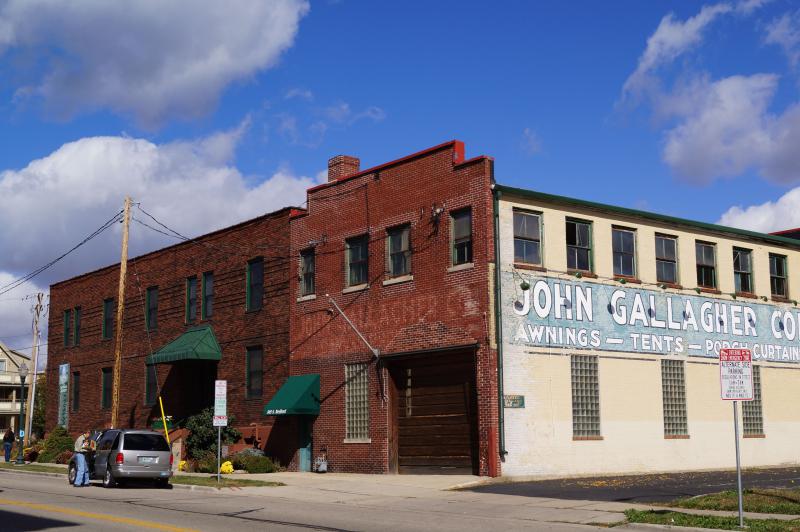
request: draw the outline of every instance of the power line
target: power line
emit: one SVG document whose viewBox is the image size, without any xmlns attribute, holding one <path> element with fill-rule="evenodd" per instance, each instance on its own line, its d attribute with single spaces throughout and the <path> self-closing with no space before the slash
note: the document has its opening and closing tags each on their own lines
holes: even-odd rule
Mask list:
<svg viewBox="0 0 800 532">
<path fill-rule="evenodd" d="M 30 280 L 51 267 L 70 254 L 94 238 L 113 225 L 118 219 L 122 212 L 120 211 L 80 242 L 63 254 L 44 265 L 0 288 L 0 296 Z"/>
</svg>

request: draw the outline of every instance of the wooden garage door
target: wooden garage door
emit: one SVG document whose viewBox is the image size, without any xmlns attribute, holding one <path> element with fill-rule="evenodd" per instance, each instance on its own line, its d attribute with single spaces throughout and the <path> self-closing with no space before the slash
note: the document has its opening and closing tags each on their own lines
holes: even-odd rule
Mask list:
<svg viewBox="0 0 800 532">
<path fill-rule="evenodd" d="M 445 360 L 425 360 L 406 362 L 395 371 L 398 445 L 398 468 L 400 473 L 471 474 L 475 473 L 477 431 L 476 398 L 474 383 L 473 357 L 469 355 Z"/>
</svg>

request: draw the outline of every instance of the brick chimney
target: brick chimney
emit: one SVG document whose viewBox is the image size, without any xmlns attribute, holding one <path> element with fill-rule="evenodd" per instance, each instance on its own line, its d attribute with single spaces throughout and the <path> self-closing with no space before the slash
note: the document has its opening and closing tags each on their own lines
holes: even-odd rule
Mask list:
<svg viewBox="0 0 800 532">
<path fill-rule="evenodd" d="M 356 157 L 344 155 L 338 155 L 329 159 L 328 164 L 328 182 L 334 181 L 340 178 L 358 173 L 360 169 L 360 160 Z"/>
</svg>

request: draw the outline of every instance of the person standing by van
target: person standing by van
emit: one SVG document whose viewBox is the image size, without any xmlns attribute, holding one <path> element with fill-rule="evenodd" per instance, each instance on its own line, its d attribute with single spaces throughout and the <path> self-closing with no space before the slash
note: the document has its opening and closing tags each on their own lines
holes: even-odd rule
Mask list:
<svg viewBox="0 0 800 532">
<path fill-rule="evenodd" d="M 87 429 L 76 439 L 74 448 L 77 470 L 74 485 L 76 487 L 82 487 L 89 486 L 89 473 L 87 465 L 86 455 L 90 450 L 91 441 L 90 433 Z"/>
</svg>

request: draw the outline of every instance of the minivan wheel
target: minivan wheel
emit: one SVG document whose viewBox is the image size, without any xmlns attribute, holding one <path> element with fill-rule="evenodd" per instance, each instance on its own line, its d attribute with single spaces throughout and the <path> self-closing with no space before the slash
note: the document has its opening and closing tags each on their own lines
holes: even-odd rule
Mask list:
<svg viewBox="0 0 800 532">
<path fill-rule="evenodd" d="M 160 489 L 164 489 L 169 487 L 169 479 L 167 478 L 159 478 L 154 481 L 155 485 L 156 488 Z"/>
<path fill-rule="evenodd" d="M 111 472 L 110 468 L 107 468 L 104 475 L 103 480 L 103 486 L 106 488 L 111 488 L 116 487 L 117 483 L 112 473 Z"/>
<path fill-rule="evenodd" d="M 75 465 L 76 464 L 70 464 L 68 471 L 68 482 L 70 485 L 74 485 L 77 475 L 77 469 Z"/>
</svg>

